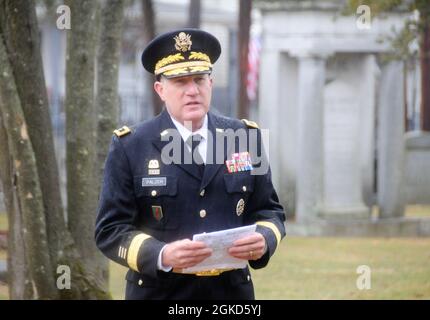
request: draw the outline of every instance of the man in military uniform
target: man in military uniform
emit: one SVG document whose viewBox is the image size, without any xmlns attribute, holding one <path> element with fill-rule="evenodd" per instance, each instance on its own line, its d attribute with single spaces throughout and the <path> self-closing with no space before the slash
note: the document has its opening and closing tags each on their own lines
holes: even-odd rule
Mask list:
<svg viewBox="0 0 430 320">
<path fill-rule="evenodd" d="M 254 291 L 248 267 L 241 269 L 217 269 L 187 274 L 186 268 L 194 266 L 211 256 L 213 250 L 204 243 L 192 240 L 194 234 L 216 231 L 256 224 L 256 232 L 237 240 L 227 251 L 231 256 L 248 261 L 250 266 L 255 269 L 265 267 L 285 234 L 283 209 L 279 202 L 271 181 L 270 169 L 258 173 L 258 167 L 266 160 L 261 143 L 261 132 L 255 123 L 247 120 L 240 121 L 222 116 L 209 111 L 212 88 L 211 68 L 222 52 L 218 40 L 209 33 L 195 29 L 183 29 L 164 34 L 153 40 L 144 51 L 142 57 L 143 67 L 158 77 L 153 87 L 167 106 L 162 113 L 153 119 L 139 124 L 132 128 L 125 127 L 115 130 L 106 163 L 95 234 L 97 246 L 107 257 L 129 268 L 127 275 L 126 299 L 254 299 Z M 239 143 L 235 137 L 231 143 L 218 144 L 228 139 L 227 132 L 235 132 L 244 131 L 245 143 Z M 257 164 L 258 155 L 264 159 Z M 255 151 L 251 146 L 256 145 Z"/>
</svg>

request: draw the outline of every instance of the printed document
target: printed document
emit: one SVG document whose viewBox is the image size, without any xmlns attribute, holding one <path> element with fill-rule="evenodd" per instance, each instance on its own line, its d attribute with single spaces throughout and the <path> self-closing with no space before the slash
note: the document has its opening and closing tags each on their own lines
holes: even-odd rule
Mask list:
<svg viewBox="0 0 430 320">
<path fill-rule="evenodd" d="M 245 237 L 254 233 L 256 229 L 256 224 L 252 225 L 208 233 L 195 234 L 193 237 L 193 241 L 202 241 L 213 250 L 212 255 L 200 263 L 192 267 L 184 268 L 182 272 L 188 273 L 212 270 L 213 269 L 221 269 L 232 268 L 237 269 L 246 267 L 248 261 L 246 260 L 236 258 L 229 255 L 228 250 L 236 240 Z"/>
</svg>

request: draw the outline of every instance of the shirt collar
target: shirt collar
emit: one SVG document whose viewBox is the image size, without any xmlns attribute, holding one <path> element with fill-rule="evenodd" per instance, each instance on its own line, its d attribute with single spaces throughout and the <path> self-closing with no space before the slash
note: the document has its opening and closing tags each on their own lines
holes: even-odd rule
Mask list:
<svg viewBox="0 0 430 320">
<path fill-rule="evenodd" d="M 169 116 L 179 132 L 181 136 L 184 141 L 188 141 L 187 140 L 191 134 L 199 134 L 202 136 L 203 140 L 207 140 L 208 130 L 208 118 L 207 114 L 205 115 L 202 127 L 198 130 L 194 132 L 191 131 L 175 119 L 169 114 Z"/>
</svg>

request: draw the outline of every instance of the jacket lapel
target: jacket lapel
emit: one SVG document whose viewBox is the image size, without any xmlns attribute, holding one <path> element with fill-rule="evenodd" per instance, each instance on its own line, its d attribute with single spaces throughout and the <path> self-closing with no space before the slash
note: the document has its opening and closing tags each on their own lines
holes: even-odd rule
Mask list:
<svg viewBox="0 0 430 320">
<path fill-rule="evenodd" d="M 209 133 L 214 139 L 208 139 L 207 152 L 207 163 L 205 167 L 203 178 L 200 190 L 204 189 L 213 179 L 217 173 L 225 164 L 225 160 L 227 159 L 227 155 L 231 153 L 231 150 L 227 150 L 227 140 L 224 136 L 225 125 L 224 125 L 218 120 L 217 116 L 209 112 L 208 115 L 208 127 Z M 234 144 L 230 145 L 230 149 L 234 148 Z"/>
<path fill-rule="evenodd" d="M 161 161 L 164 163 L 171 163 L 178 166 L 185 171 L 194 177 L 200 180 L 202 179 L 198 166 L 194 164 L 190 163 L 191 155 L 182 138 L 172 121 L 167 111 L 163 110 L 159 117 L 159 130 L 156 137 L 152 140 L 153 145 L 159 150 L 161 157 Z M 164 156 L 163 152 L 169 151 Z M 184 162 L 188 159 L 187 163 Z"/>
</svg>

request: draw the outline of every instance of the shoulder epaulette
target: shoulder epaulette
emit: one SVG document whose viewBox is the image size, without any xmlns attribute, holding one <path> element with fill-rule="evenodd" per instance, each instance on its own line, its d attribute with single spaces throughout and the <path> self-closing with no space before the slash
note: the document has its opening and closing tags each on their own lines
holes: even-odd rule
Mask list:
<svg viewBox="0 0 430 320">
<path fill-rule="evenodd" d="M 242 123 L 243 121 L 247 127 L 257 129 L 259 128 L 258 124 L 256 122 L 245 119 L 242 119 Z"/>
<path fill-rule="evenodd" d="M 119 137 L 121 137 L 130 133 L 131 131 L 129 127 L 125 126 L 122 127 L 113 131 L 113 133 Z"/>
</svg>

